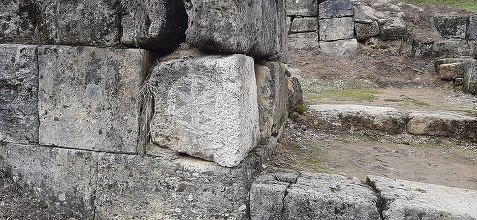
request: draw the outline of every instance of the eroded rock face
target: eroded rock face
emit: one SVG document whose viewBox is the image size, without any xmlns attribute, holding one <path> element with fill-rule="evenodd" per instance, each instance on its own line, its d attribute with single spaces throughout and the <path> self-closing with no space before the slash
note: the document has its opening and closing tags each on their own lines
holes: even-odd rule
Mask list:
<svg viewBox="0 0 477 220">
<path fill-rule="evenodd" d="M 449 38 L 459 38 L 464 39 L 466 36 L 467 29 L 468 17 L 464 17 L 448 15 L 437 15 L 439 16 L 434 16 L 434 23 L 437 30 L 441 35 L 442 37 Z"/>
<path fill-rule="evenodd" d="M 469 18 L 469 24 L 467 28 L 467 38 L 470 40 L 477 40 L 477 16 L 474 16 Z"/>
<path fill-rule="evenodd" d="M 186 8 L 189 19 L 188 28 L 186 32 L 186 42 L 192 46 L 199 48 L 205 51 L 209 51 L 225 53 L 242 53 L 257 57 L 266 57 L 279 54 L 286 50 L 286 25 L 284 4 L 283 0 L 274 1 L 256 0 L 234 1 L 236 0 L 218 1 L 192 0 L 186 2 Z"/>
<path fill-rule="evenodd" d="M 130 47 L 137 47 L 158 50 L 165 49 L 169 49 L 177 45 L 181 42 L 185 40 L 185 31 L 187 27 L 187 16 L 182 1 L 172 0 L 120 0 L 126 12 L 121 18 L 122 34 L 121 39 L 121 43 Z"/>
<path fill-rule="evenodd" d="M 319 6 L 319 15 L 320 19 L 336 18 L 347 17 L 353 16 L 353 6 L 350 0 L 326 0 L 328 1 L 323 1 Z"/>
<path fill-rule="evenodd" d="M 319 33 L 320 31 L 320 40 L 322 41 L 326 41 L 345 40 L 353 38 L 354 34 L 354 25 L 353 18 L 351 17 L 343 17 L 345 18 L 326 19 L 322 20 L 321 19 L 319 24 L 320 28 Z"/>
<path fill-rule="evenodd" d="M 38 142 L 38 79 L 37 52 L 36 46 L 16 45 L 0 45 L 0 142 L 21 143 L 34 143 Z"/>
<path fill-rule="evenodd" d="M 155 67 L 148 83 L 154 95 L 154 114 L 151 124 L 151 130 L 152 140 L 155 144 L 204 159 L 214 161 L 221 165 L 230 167 L 237 166 L 256 144 L 259 136 L 259 117 L 257 101 L 257 90 L 254 69 L 254 62 L 252 58 L 244 55 L 231 55 L 229 56 L 209 56 L 191 59 L 184 58 L 161 63 Z M 149 151 L 148 154 L 154 154 L 154 151 Z"/>
<path fill-rule="evenodd" d="M 286 0 L 286 14 L 289 16 L 307 16 L 314 17 L 318 16 L 318 4 L 323 0 Z"/>
<path fill-rule="evenodd" d="M 134 153 L 138 144 L 139 122 L 139 89 L 145 76 L 145 70 L 144 65 L 148 63 L 148 53 L 142 50 L 83 47 L 53 46 L 40 46 L 38 50 L 39 73 L 40 77 L 39 84 L 39 109 L 40 121 L 39 142 L 43 145 L 51 145 L 79 149 L 96 150 L 110 152 Z"/>
</svg>

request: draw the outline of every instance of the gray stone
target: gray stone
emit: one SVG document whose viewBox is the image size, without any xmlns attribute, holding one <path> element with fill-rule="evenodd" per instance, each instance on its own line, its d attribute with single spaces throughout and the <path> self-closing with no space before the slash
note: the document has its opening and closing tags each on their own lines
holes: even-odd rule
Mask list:
<svg viewBox="0 0 477 220">
<path fill-rule="evenodd" d="M 283 199 L 285 198 L 287 189 L 291 183 L 278 181 L 273 174 L 262 174 L 255 180 L 251 188 L 250 193 L 250 214 L 251 220 L 271 219 L 283 219 L 282 213 L 283 207 Z"/>
<path fill-rule="evenodd" d="M 238 167 L 232 168 L 221 167 L 215 163 L 189 157 L 182 157 L 163 148 L 159 157 L 129 155 L 101 154 L 98 169 L 98 184 L 96 202 L 96 218 L 101 219 L 231 219 L 247 219 L 248 213 L 249 190 L 253 180 L 258 174 L 263 163 L 269 155 L 271 151 L 269 147 L 260 147 L 242 162 Z"/>
<path fill-rule="evenodd" d="M 173 48 L 185 39 L 185 32 L 187 28 L 187 15 L 182 1 L 172 0 L 120 0 L 125 11 L 125 14 L 121 16 L 121 22 L 122 30 L 121 43 L 128 46 L 159 50 Z"/>
<path fill-rule="evenodd" d="M 458 57 L 456 58 L 446 58 L 436 59 L 434 62 L 434 67 L 437 74 L 438 72 L 438 68 L 443 64 L 447 64 L 462 63 L 469 59 L 468 57 Z"/>
<path fill-rule="evenodd" d="M 340 129 L 362 129 L 377 130 L 393 134 L 401 133 L 405 128 L 405 122 L 404 117 L 397 109 L 390 107 L 380 107 L 357 105 L 345 104 L 339 105 L 323 104 L 321 105 L 313 105 L 309 107 L 312 111 L 313 121 L 314 126 L 319 129 L 327 129 L 331 128 Z"/>
<path fill-rule="evenodd" d="M 475 208 L 477 203 L 477 191 L 449 187 L 430 184 L 407 181 L 374 176 L 368 176 L 368 183 L 373 186 L 383 200 L 383 219 L 387 220 L 402 219 L 477 219 L 477 209 Z"/>
<path fill-rule="evenodd" d="M 354 11 L 354 16 L 355 22 L 362 23 L 369 23 L 373 21 L 376 21 L 381 20 L 385 18 L 385 16 L 383 13 L 379 12 L 365 4 L 361 3 L 354 3 L 353 9 Z"/>
<path fill-rule="evenodd" d="M 433 17 L 435 27 L 442 37 L 447 38 L 459 38 L 464 39 L 466 36 L 467 28 L 467 24 L 469 20 L 469 18 L 468 17 L 464 17 L 452 15 L 438 15 Z"/>
<path fill-rule="evenodd" d="M 440 136 L 458 138 L 470 141 L 477 141 L 477 118 L 460 113 L 454 112 L 440 112 L 418 111 L 413 111 L 408 114 L 407 132 L 411 134 L 417 135 L 421 135 Z"/>
<path fill-rule="evenodd" d="M 0 45 L 0 138 L 0 142 L 23 143 L 38 143 L 38 72 L 36 46 L 16 45 Z"/>
<path fill-rule="evenodd" d="M 362 41 L 364 41 L 372 37 L 376 36 L 380 34 L 379 26 L 377 22 L 375 21 L 371 21 L 367 23 L 363 22 L 357 23 L 359 22 L 355 22 L 355 28 L 356 36 L 357 40 Z"/>
<path fill-rule="evenodd" d="M 110 46 L 119 44 L 119 0 L 109 0 L 91 1 L 87 0 L 71 1 L 42 0 L 33 2 L 28 0 L 24 0 L 16 1 L 8 0 L 2 2 L 2 5 L 9 6 L 0 8 L 0 20 L 0 25 L 2 29 L 0 36 L 0 42 L 7 43 L 25 43 L 46 44 L 50 43 L 72 45 L 101 45 Z"/>
<path fill-rule="evenodd" d="M 320 174 L 302 173 L 298 178 L 296 183 L 291 185 L 288 189 L 284 201 L 283 219 L 370 219 L 379 219 L 380 217 L 377 208 L 378 199 L 371 189 L 360 183 L 359 179 L 353 178 L 353 179 L 342 176 L 330 174 Z"/>
<path fill-rule="evenodd" d="M 314 32 L 318 31 L 318 19 L 315 17 L 297 17 L 292 20 L 290 28 L 290 32 L 294 33 L 309 32 Z"/>
<path fill-rule="evenodd" d="M 320 46 L 320 49 L 322 53 L 333 56 L 348 56 L 353 55 L 357 53 L 358 45 L 357 40 L 355 39 L 351 39 L 349 40 L 341 40 L 330 42 L 321 41 L 319 42 Z"/>
<path fill-rule="evenodd" d="M 96 185 L 97 157 L 97 153 L 92 152 L 36 146 L 11 144 L 4 144 L 0 143 L 0 169 L 10 174 L 18 185 L 29 193 L 33 193 L 37 197 L 44 201 L 48 206 L 49 211 L 54 212 L 56 216 L 64 216 L 64 219 L 93 219 L 94 215 L 94 205 Z"/>
<path fill-rule="evenodd" d="M 260 131 L 262 140 L 267 139 L 271 136 L 279 136 L 279 130 L 285 122 L 288 115 L 287 112 L 287 80 L 285 74 L 284 64 L 276 62 L 265 62 L 255 66 L 255 77 L 257 82 L 258 105 L 260 120 Z"/>
<path fill-rule="evenodd" d="M 148 54 L 145 50 L 83 47 L 51 46 L 41 46 L 38 50 L 39 73 L 40 77 L 39 84 L 39 112 L 40 118 L 39 141 L 41 145 L 53 145 L 71 148 L 101 151 L 134 153 L 138 144 L 139 126 L 139 90 L 146 72 L 145 65 L 148 61 Z"/>
<path fill-rule="evenodd" d="M 286 0 L 286 14 L 289 16 L 309 16 L 314 17 L 318 16 L 318 5 L 320 1 L 321 0 Z"/>
<path fill-rule="evenodd" d="M 472 40 L 477 40 L 477 16 L 474 16 L 469 18 L 469 24 L 467 28 L 467 39 Z"/>
<path fill-rule="evenodd" d="M 408 31 L 407 26 L 403 18 L 399 17 L 390 17 L 380 28 L 380 38 L 383 40 L 401 40 L 407 37 Z"/>
<path fill-rule="evenodd" d="M 301 33 L 293 34 L 288 35 L 288 44 L 289 50 L 301 50 L 310 51 L 318 49 L 319 47 L 318 33 L 316 32 L 309 32 L 305 33 Z"/>
<path fill-rule="evenodd" d="M 443 64 L 439 65 L 437 74 L 439 75 L 442 80 L 453 80 L 456 78 L 463 78 L 466 70 L 465 66 L 466 66 L 464 62 L 459 62 L 461 63 L 457 63 Z"/>
<path fill-rule="evenodd" d="M 349 17 L 344 18 L 323 19 L 321 20 L 319 22 L 320 31 L 319 29 L 319 36 L 321 41 L 330 41 L 350 39 L 353 38 L 354 34 L 354 25 L 353 18 Z"/>
<path fill-rule="evenodd" d="M 152 141 L 160 146 L 165 147 L 197 157 L 217 162 L 221 165 L 230 167 L 237 166 L 255 146 L 258 141 L 259 133 L 259 117 L 257 101 L 257 89 L 254 71 L 254 63 L 253 58 L 243 55 L 232 55 L 228 56 L 209 56 L 191 59 L 184 58 L 161 63 L 155 67 L 148 83 L 154 95 L 155 111 L 150 125 Z M 148 154 L 155 154 L 152 149 Z"/>
<path fill-rule="evenodd" d="M 291 112 L 295 111 L 296 108 L 304 104 L 303 97 L 303 93 L 300 82 L 299 81 L 296 77 L 288 77 L 288 111 Z"/>
<path fill-rule="evenodd" d="M 349 17 L 353 16 L 353 6 L 350 0 L 327 0 L 319 4 L 319 18 L 321 19 L 330 18 L 334 18 Z"/>
<path fill-rule="evenodd" d="M 464 84 L 463 88 L 464 92 L 472 94 L 477 95 L 477 60 L 469 60 L 464 64 L 466 65 L 465 67 L 464 79 Z"/>
<path fill-rule="evenodd" d="M 432 46 L 432 51 L 433 55 L 438 56 L 443 56 L 441 55 L 450 56 L 472 56 L 475 52 L 476 44 L 474 41 L 470 41 L 457 39 L 448 39 L 450 40 L 446 40 L 435 42 Z"/>
<path fill-rule="evenodd" d="M 242 53 L 256 57 L 266 57 L 286 52 L 286 25 L 284 4 L 283 0 L 273 1 L 257 0 L 235 1 L 223 1 L 219 3 L 214 1 L 202 0 L 186 1 L 186 8 L 189 20 L 186 35 L 186 39 L 187 43 L 202 50 L 208 51 L 234 53 Z"/>
</svg>

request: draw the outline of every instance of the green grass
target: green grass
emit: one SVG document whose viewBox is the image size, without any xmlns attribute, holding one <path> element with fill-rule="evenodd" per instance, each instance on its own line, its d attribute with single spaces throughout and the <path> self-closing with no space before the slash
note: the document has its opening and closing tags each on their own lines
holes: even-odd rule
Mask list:
<svg viewBox="0 0 477 220">
<path fill-rule="evenodd" d="M 313 103 L 317 103 L 323 101 L 351 101 L 368 102 L 372 102 L 377 99 L 376 95 L 380 93 L 378 91 L 370 89 L 347 90 L 345 89 L 326 89 L 319 91 L 304 91 L 304 94 L 307 99 L 308 100 Z"/>
<path fill-rule="evenodd" d="M 477 12 L 477 0 L 404 0 L 404 2 L 412 3 L 427 4 L 440 5 L 444 5 L 449 6 L 455 8 L 462 9 L 473 12 Z"/>
</svg>

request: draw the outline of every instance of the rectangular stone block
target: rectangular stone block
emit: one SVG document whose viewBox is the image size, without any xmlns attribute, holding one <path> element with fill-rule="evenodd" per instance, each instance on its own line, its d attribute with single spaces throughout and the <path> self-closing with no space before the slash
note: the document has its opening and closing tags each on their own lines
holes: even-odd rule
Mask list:
<svg viewBox="0 0 477 220">
<path fill-rule="evenodd" d="M 364 41 L 372 37 L 376 36 L 380 34 L 379 26 L 377 22 L 375 21 L 370 21 L 368 22 L 355 22 L 355 28 L 356 36 L 357 40 L 362 41 Z"/>
<path fill-rule="evenodd" d="M 243 55 L 230 55 L 228 56 L 208 56 L 189 59 L 183 58 L 158 64 L 154 69 L 148 83 L 154 95 L 154 114 L 151 122 L 150 129 L 152 140 L 155 144 L 184 153 L 207 160 L 214 161 L 223 166 L 233 167 L 238 165 L 247 155 L 250 150 L 257 144 L 259 136 L 259 116 L 257 100 L 257 86 L 255 78 L 253 58 Z M 151 149 L 146 153 L 155 155 L 155 150 Z M 158 146 L 156 150 L 162 150 Z"/>
<path fill-rule="evenodd" d="M 265 147 L 263 152 L 255 151 L 241 163 L 238 167 L 228 168 L 220 166 L 215 163 L 202 160 L 196 158 L 179 156 L 176 152 L 164 149 L 155 157 L 148 156 L 144 157 L 133 155 L 125 155 L 101 153 L 98 170 L 98 184 L 96 202 L 96 219 L 103 219 L 222 219 L 248 219 L 248 208 L 249 192 L 252 181 L 258 174 L 261 168 L 261 164 L 266 160 L 269 148 Z"/>
<path fill-rule="evenodd" d="M 358 43 L 356 39 L 350 39 L 348 40 L 341 40 L 329 42 L 324 41 L 320 41 L 319 43 L 321 52 L 328 55 L 335 56 L 348 56 L 353 55 L 357 53 L 358 45 Z"/>
<path fill-rule="evenodd" d="M 164 49 L 170 49 L 174 47 L 185 40 L 185 32 L 187 28 L 187 15 L 182 1 L 172 0 L 121 0 L 122 7 L 125 9 L 125 14 L 121 16 L 121 24 L 122 28 L 121 43 L 128 46 L 159 50 Z"/>
<path fill-rule="evenodd" d="M 119 7 L 120 5 L 119 0 L 107 0 L 91 1 L 87 0 L 71 1 L 41 0 L 37 1 L 24 0 L 14 1 L 12 0 L 2 1 L 2 7 L 0 7 L 0 18 L 0 27 L 3 29 L 0 32 L 0 43 L 64 44 L 69 45 L 100 45 L 111 46 L 119 43 Z"/>
<path fill-rule="evenodd" d="M 354 25 L 353 18 L 349 17 L 344 18 L 322 19 L 319 22 L 319 36 L 321 41 L 332 41 L 341 40 L 352 39 L 354 35 Z"/>
<path fill-rule="evenodd" d="M 456 39 L 450 39 L 448 40 L 444 40 L 435 42 L 432 46 L 432 54 L 436 56 L 472 56 L 475 52 L 476 47 L 476 43 L 475 41 L 471 41 Z"/>
<path fill-rule="evenodd" d="M 353 6 L 350 0 L 326 0 L 319 4 L 319 18 L 322 19 L 338 18 L 345 17 L 352 17 L 353 15 Z"/>
<path fill-rule="evenodd" d="M 81 47 L 53 46 L 41 46 L 38 51 L 39 67 L 39 109 L 40 121 L 39 142 L 43 145 L 51 145 L 72 148 L 111 152 L 135 153 L 139 138 L 139 90 L 146 73 L 146 65 L 148 61 L 148 52 L 136 49 L 124 49 Z"/>
<path fill-rule="evenodd" d="M 467 39 L 472 40 L 477 40 L 477 16 L 474 16 L 469 18 L 469 24 L 467 28 Z"/>
<path fill-rule="evenodd" d="M 10 144 L 5 144 L 0 142 L 0 169 L 9 174 L 13 179 L 27 193 L 32 193 L 38 198 L 48 205 L 48 210 L 63 219 L 94 219 L 94 204 L 96 187 L 97 153 L 85 151 L 63 149 L 38 146 Z"/>
<path fill-rule="evenodd" d="M 470 59 L 472 60 L 467 60 L 465 63 L 464 83 L 464 84 L 463 88 L 464 92 L 472 94 L 477 94 L 477 60 L 474 60 Z"/>
<path fill-rule="evenodd" d="M 469 18 L 465 16 L 445 15 L 437 15 L 433 17 L 435 27 L 442 37 L 447 38 L 458 38 L 463 39 L 466 37 L 467 29 L 467 25 L 469 21 Z"/>
<path fill-rule="evenodd" d="M 318 18 L 314 17 L 298 17 L 293 19 L 290 27 L 290 31 L 294 33 L 309 32 L 313 32 L 318 31 Z"/>
<path fill-rule="evenodd" d="M 37 50 L 36 46 L 18 45 L 0 45 L 0 142 L 21 143 L 38 143 L 38 81 Z"/>
<path fill-rule="evenodd" d="M 318 16 L 318 5 L 320 1 L 321 0 L 286 0 L 286 14 L 289 16 L 310 16 L 314 17 Z"/>
<path fill-rule="evenodd" d="M 266 62 L 255 65 L 255 75 L 257 83 L 258 102 L 260 129 L 261 139 L 267 139 L 271 136 L 280 136 L 279 131 L 288 116 L 287 107 L 287 80 L 286 78 L 284 64 L 277 62 Z"/>
<path fill-rule="evenodd" d="M 439 65 L 438 70 L 438 74 L 442 80 L 453 80 L 456 78 L 462 78 L 464 77 L 465 69 L 465 63 L 461 62 L 462 63 L 457 63 L 443 64 Z"/>
<path fill-rule="evenodd" d="M 284 0 L 271 1 L 263 0 L 227 1 L 221 1 L 195 0 L 185 2 L 189 21 L 186 33 L 186 42 L 192 46 L 206 51 L 234 53 L 241 53 L 256 57 L 268 57 L 285 53 L 286 49 L 286 18 Z"/>
<path fill-rule="evenodd" d="M 408 31 L 407 26 L 404 20 L 400 17 L 390 17 L 385 23 L 380 26 L 380 38 L 383 40 L 402 40 L 407 38 Z"/>
</svg>

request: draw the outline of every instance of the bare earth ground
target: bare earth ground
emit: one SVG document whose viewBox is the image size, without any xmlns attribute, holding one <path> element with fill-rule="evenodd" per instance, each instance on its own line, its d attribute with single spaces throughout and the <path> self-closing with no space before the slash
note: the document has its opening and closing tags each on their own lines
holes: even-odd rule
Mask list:
<svg viewBox="0 0 477 220">
<path fill-rule="evenodd" d="M 320 172 L 343 174 L 357 177 L 364 180 L 367 175 L 377 175 L 462 188 L 477 190 L 477 144 L 443 138 L 421 137 L 406 135 L 391 136 L 374 132 L 358 131 L 317 131 L 310 127 L 308 122 L 314 120 L 305 113 L 294 122 L 290 120 L 281 143 L 271 161 L 272 166 Z M 307 104 L 330 103 L 350 103 L 377 106 L 392 106 L 404 112 L 411 110 L 434 110 L 459 111 L 477 116 L 477 98 L 463 93 L 451 83 L 442 81 L 434 74 L 433 62 L 435 58 L 417 58 L 404 55 L 405 48 L 400 42 L 386 43 L 376 41 L 361 45 L 357 56 L 335 58 L 323 55 L 318 51 L 298 51 L 290 50 L 289 67 L 298 69 L 297 74 L 300 78 Z M 431 31 L 426 21 L 433 13 L 450 12 L 465 13 L 459 10 L 435 6 L 422 6 L 421 12 L 416 8 L 403 6 L 408 24 L 413 28 L 419 28 L 421 37 L 435 38 L 436 34 Z"/>
</svg>

